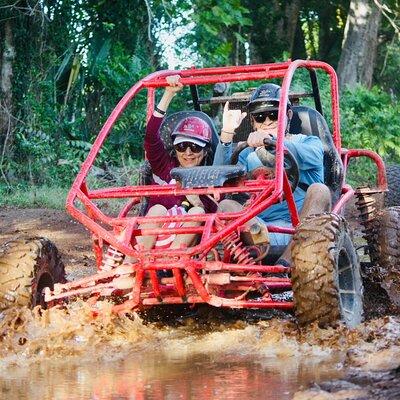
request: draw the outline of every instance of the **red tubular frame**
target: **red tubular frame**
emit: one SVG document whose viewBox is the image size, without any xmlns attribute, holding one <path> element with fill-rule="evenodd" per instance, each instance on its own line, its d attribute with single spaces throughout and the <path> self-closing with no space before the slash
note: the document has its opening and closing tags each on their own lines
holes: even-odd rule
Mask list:
<svg viewBox="0 0 400 400">
<path fill-rule="evenodd" d="M 100 272 L 96 275 L 63 285 L 59 285 L 53 293 L 46 292 L 46 300 L 51 301 L 75 295 L 93 292 L 100 293 L 104 290 L 118 290 L 118 285 L 113 283 L 114 279 L 135 274 L 135 283 L 132 289 L 124 294 L 129 298 L 126 302 L 113 308 L 115 312 L 124 312 L 136 307 L 151 305 L 206 302 L 216 306 L 231 307 L 292 308 L 292 302 L 277 302 L 268 297 L 258 302 L 239 298 L 230 298 L 213 294 L 208 289 L 210 279 L 219 279 L 223 282 L 230 276 L 229 281 L 221 286 L 223 292 L 254 289 L 256 283 L 263 282 L 271 289 L 291 287 L 289 279 L 277 280 L 263 277 L 261 273 L 278 273 L 288 270 L 281 266 L 227 264 L 220 261 L 207 261 L 206 256 L 223 239 L 234 232 L 240 231 L 245 223 L 285 196 L 292 219 L 293 228 L 269 226 L 269 231 L 293 234 L 294 228 L 299 222 L 298 211 L 283 167 L 284 147 L 284 136 L 287 119 L 286 110 L 290 84 L 297 69 L 301 68 L 322 70 L 330 76 L 333 141 L 347 169 L 349 160 L 354 157 L 367 156 L 375 161 L 378 171 L 378 184 L 380 191 L 387 188 L 384 165 L 378 154 L 365 150 L 346 150 L 341 148 L 340 121 L 337 77 L 333 68 L 324 62 L 298 60 L 272 64 L 198 69 L 194 68 L 180 71 L 161 71 L 151 74 L 134 85 L 119 102 L 103 126 L 77 176 L 67 197 L 66 208 L 71 215 L 86 226 L 93 233 L 96 258 L 99 267 L 101 263 L 103 244 L 111 245 L 124 254 L 136 258 L 136 263 L 131 265 L 127 272 L 118 268 L 109 272 Z M 86 178 L 104 142 L 117 119 L 140 90 L 147 89 L 147 120 L 154 110 L 155 89 L 167 86 L 166 77 L 173 74 L 179 74 L 184 85 L 214 84 L 220 82 L 228 82 L 282 78 L 281 99 L 279 109 L 275 173 L 275 180 L 261 179 L 243 181 L 235 187 L 218 187 L 187 189 L 174 185 L 160 186 L 156 185 L 136 186 L 90 190 L 86 186 Z M 128 216 L 128 211 L 145 196 L 207 194 L 219 199 L 222 195 L 235 192 L 245 192 L 253 194 L 252 206 L 236 213 L 191 215 L 167 217 Z M 165 250 L 137 250 L 131 246 L 131 235 L 155 235 L 161 233 L 196 233 L 201 235 L 200 243 L 194 247 L 170 250 L 166 256 Z M 124 198 L 129 199 L 116 218 L 105 215 L 92 200 Z M 172 221 L 193 221 L 202 222 L 201 226 L 164 229 L 138 229 L 139 225 L 145 222 L 162 223 Z M 342 195 L 332 211 L 339 212 L 355 192 L 348 185 L 344 185 Z M 173 277 L 159 279 L 156 270 L 172 270 Z M 254 274 L 249 277 L 231 275 L 231 273 Z M 86 213 L 77 207 L 78 201 L 85 207 Z M 123 238 L 115 235 L 124 231 Z"/>
</svg>

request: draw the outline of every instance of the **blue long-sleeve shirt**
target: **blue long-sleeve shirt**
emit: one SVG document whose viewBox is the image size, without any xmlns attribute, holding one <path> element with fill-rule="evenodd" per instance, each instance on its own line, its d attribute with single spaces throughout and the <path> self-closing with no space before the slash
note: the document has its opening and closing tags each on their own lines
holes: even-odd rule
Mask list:
<svg viewBox="0 0 400 400">
<path fill-rule="evenodd" d="M 299 181 L 310 186 L 313 183 L 324 183 L 323 150 L 323 146 L 321 140 L 315 136 L 309 136 L 301 134 L 287 136 L 284 141 L 284 146 L 294 155 L 299 167 Z M 287 203 L 285 200 L 281 202 L 273 205 L 258 215 L 265 221 L 272 223 L 279 220 L 291 221 Z M 239 154 L 238 162 L 246 167 L 246 171 L 251 171 L 256 168 L 263 165 L 257 156 L 253 148 L 248 147 Z M 226 146 L 219 142 L 215 153 L 213 165 L 229 165 L 232 154 L 232 144 Z M 294 193 L 294 199 L 299 211 L 302 209 L 305 197 L 305 191 L 298 186 Z"/>
</svg>

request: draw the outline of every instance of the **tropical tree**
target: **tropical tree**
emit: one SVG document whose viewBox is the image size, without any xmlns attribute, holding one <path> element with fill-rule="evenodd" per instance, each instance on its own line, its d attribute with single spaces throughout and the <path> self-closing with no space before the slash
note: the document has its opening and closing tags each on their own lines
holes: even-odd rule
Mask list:
<svg viewBox="0 0 400 400">
<path fill-rule="evenodd" d="M 362 84 L 368 87 L 372 85 L 373 74 L 377 52 L 378 40 L 378 35 L 381 18 L 381 10 L 376 5 L 373 0 L 351 0 L 349 11 L 347 18 L 341 55 L 338 67 L 339 85 L 341 89 L 347 86 L 351 88 L 358 84 Z"/>
</svg>

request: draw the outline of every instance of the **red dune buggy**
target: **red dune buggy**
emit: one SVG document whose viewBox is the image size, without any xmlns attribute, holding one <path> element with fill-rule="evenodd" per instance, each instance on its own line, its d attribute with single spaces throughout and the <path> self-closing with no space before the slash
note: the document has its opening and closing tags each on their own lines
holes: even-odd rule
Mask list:
<svg viewBox="0 0 400 400">
<path fill-rule="evenodd" d="M 333 68 L 324 62 L 298 60 L 271 64 L 155 72 L 135 84 L 119 102 L 103 126 L 70 190 L 66 204 L 67 211 L 91 232 L 98 270 L 96 274 L 71 282 L 64 282 L 63 268 L 54 249 L 43 239 L 36 239 L 23 245 L 34 244 L 28 268 L 30 274 L 19 288 L 4 285 L 1 295 L 4 305 L 18 303 L 22 286 L 26 293 L 22 304 L 53 304 L 68 298 L 85 297 L 95 305 L 97 300 L 107 298 L 115 299 L 113 311 L 118 313 L 164 305 L 205 303 L 217 307 L 266 309 L 294 309 L 300 324 L 315 322 L 328 325 L 342 319 L 349 327 L 361 322 L 363 311 L 363 287 L 359 261 L 349 226 L 343 216 L 344 207 L 355 196 L 373 261 L 379 264 L 379 273 L 370 268 L 398 302 L 399 279 L 389 274 L 399 269 L 399 231 L 394 222 L 399 220 L 399 206 L 380 211 L 376 194 L 387 192 L 385 167 L 381 158 L 371 150 L 342 149 L 337 78 Z M 229 96 L 219 92 L 208 98 L 199 97 L 198 86 L 205 85 L 249 81 L 255 81 L 253 86 L 272 79 L 281 81 L 282 90 L 279 112 L 274 174 L 246 175 L 241 165 L 177 168 L 172 172 L 177 184 L 161 185 L 146 183 L 146 173 L 142 175 L 141 185 L 95 189 L 89 187 L 87 177 L 116 120 L 140 91 L 147 91 L 147 118 L 153 113 L 156 89 L 167 86 L 166 76 L 179 73 L 181 82 L 191 88 L 193 111 L 183 111 L 167 116 L 161 129 L 167 147 L 171 146 L 169 134 L 179 121 L 188 115 L 196 115 L 213 124 L 209 116 L 201 111 L 204 105 L 221 104 L 229 100 L 232 107 L 239 108 L 246 104 L 250 95 L 246 92 Z M 331 191 L 333 206 L 331 213 L 313 216 L 300 223 L 293 192 L 298 182 L 295 163 L 284 147 L 284 116 L 288 98 L 292 99 L 294 114 L 290 130 L 291 134 L 319 135 L 324 147 L 325 183 Z M 230 196 L 247 195 L 247 201 L 242 212 L 154 217 L 145 216 L 145 199 L 151 196 L 207 194 L 217 201 Z M 293 234 L 292 263 L 290 267 L 274 264 L 284 249 L 268 245 L 268 237 L 256 228 L 246 229 L 245 223 L 273 204 L 286 198 L 293 227 L 267 226 L 268 231 Z M 180 234 L 195 233 L 200 237 L 196 246 L 174 250 L 144 250 L 137 246 L 136 237 L 143 235 Z M 354 190 L 345 180 L 350 159 L 367 156 L 375 164 L 377 172 L 377 187 Z M 316 71 L 327 74 L 330 82 L 331 131 L 324 119 Z M 299 70 L 309 71 L 311 91 L 306 93 L 289 93 L 293 76 Z M 96 203 L 105 199 L 124 199 L 118 216 L 107 215 Z M 12 242 L 3 252 L 2 263 L 11 266 L 14 252 Z M 171 227 L 170 222 L 200 221 L 201 225 L 194 227 Z M 245 139 L 249 131 L 249 121 L 244 120 L 239 130 L 239 139 Z M 162 224 L 161 228 L 141 229 L 140 225 L 151 222 Z M 299 104 L 306 97 L 315 101 L 313 108 Z M 243 245 L 242 235 L 251 239 L 252 245 Z M 261 284 L 268 291 L 261 296 L 259 290 Z M 50 254 L 43 256 L 42 251 L 50 248 Z M 215 129 L 214 147 L 219 140 Z"/>
</svg>

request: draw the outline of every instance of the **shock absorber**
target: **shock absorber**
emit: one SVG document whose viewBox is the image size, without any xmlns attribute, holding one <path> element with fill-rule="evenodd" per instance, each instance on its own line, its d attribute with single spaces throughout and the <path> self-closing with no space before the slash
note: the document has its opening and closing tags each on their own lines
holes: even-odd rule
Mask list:
<svg viewBox="0 0 400 400">
<path fill-rule="evenodd" d="M 109 271 L 118 266 L 122 264 L 122 260 L 123 261 L 125 256 L 119 250 L 114 247 L 110 245 L 108 248 L 106 253 L 103 258 L 101 266 L 100 265 L 100 270 L 105 271 Z"/>
<path fill-rule="evenodd" d="M 370 235 L 372 234 L 371 227 L 371 223 L 374 218 L 377 211 L 380 207 L 377 200 L 374 195 L 381 192 L 365 187 L 361 187 L 356 190 L 355 194 L 357 198 L 356 205 L 360 215 L 360 222 L 364 228 L 363 230 L 364 238 L 369 242 Z"/>
<path fill-rule="evenodd" d="M 373 221 L 377 212 L 382 206 L 379 200 L 378 201 L 375 195 L 382 192 L 365 187 L 361 187 L 356 190 L 355 194 L 357 198 L 356 205 L 360 215 L 360 221 L 363 228 L 363 236 L 368 245 L 368 251 L 372 264 L 371 268 L 369 268 L 367 272 L 370 277 L 374 280 L 379 276 L 379 272 L 376 266 L 377 265 L 378 257 L 376 249 L 377 241 L 373 224 Z"/>
<path fill-rule="evenodd" d="M 251 256 L 247 248 L 243 245 L 237 232 L 234 231 L 223 239 L 221 241 L 232 256 L 232 257 L 238 264 L 242 264 L 249 265 L 254 264 L 254 260 Z"/>
</svg>

